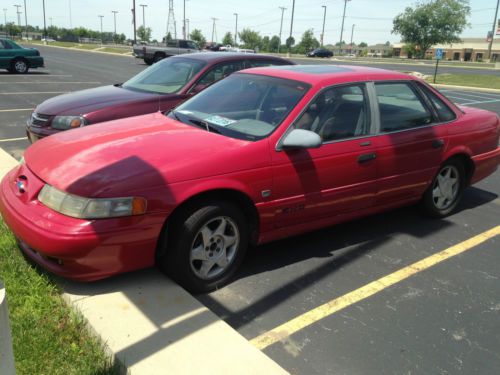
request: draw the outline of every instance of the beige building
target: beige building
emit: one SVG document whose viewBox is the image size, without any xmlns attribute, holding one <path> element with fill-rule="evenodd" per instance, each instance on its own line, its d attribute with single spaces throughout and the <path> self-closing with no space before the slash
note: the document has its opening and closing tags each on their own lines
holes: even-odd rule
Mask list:
<svg viewBox="0 0 500 375">
<path fill-rule="evenodd" d="M 447 45 L 437 45 L 426 51 L 426 57 L 432 58 L 435 54 L 435 50 L 439 48 L 443 49 L 443 60 L 468 61 L 482 61 L 487 59 L 488 49 L 488 43 L 485 38 L 465 38 L 459 43 L 455 43 Z M 500 38 L 498 37 L 493 42 L 491 54 L 491 62 L 500 62 Z M 394 56 L 407 57 L 406 51 L 403 50 L 404 43 L 396 43 L 393 47 L 393 52 Z"/>
</svg>

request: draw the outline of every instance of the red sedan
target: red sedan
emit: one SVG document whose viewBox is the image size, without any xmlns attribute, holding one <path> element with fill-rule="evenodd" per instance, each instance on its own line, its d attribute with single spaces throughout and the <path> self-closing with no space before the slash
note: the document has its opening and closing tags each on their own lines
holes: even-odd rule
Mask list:
<svg viewBox="0 0 500 375">
<path fill-rule="evenodd" d="M 466 187 L 495 172 L 500 160 L 500 122 L 496 114 L 473 108 L 457 107 L 424 82 L 403 74 L 376 69 L 329 66 L 285 66 L 253 69 L 231 75 L 166 114 L 155 113 L 62 133 L 36 143 L 25 152 L 25 161 L 7 175 L 1 183 L 0 212 L 18 239 L 22 251 L 30 258 L 56 274 L 79 280 L 92 280 L 157 264 L 169 275 L 192 292 L 207 291 L 225 283 L 239 266 L 249 244 L 259 244 L 420 201 L 430 215 L 441 218 L 453 211 Z"/>
</svg>

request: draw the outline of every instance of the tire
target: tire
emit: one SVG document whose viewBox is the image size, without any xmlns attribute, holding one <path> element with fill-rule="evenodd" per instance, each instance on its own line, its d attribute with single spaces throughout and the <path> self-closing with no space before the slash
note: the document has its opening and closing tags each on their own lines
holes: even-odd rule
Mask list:
<svg viewBox="0 0 500 375">
<path fill-rule="evenodd" d="M 248 224 L 245 217 L 237 206 L 227 202 L 212 202 L 184 209 L 175 219 L 168 233 L 173 234 L 172 238 L 167 238 L 168 246 L 164 240 L 161 246 L 161 256 L 158 260 L 160 269 L 187 290 L 193 293 L 208 292 L 225 284 L 231 277 L 240 265 L 244 257 L 249 241 Z"/>
<path fill-rule="evenodd" d="M 165 58 L 166 56 L 164 54 L 158 53 L 154 55 L 152 63 L 156 63 L 161 60 Z"/>
<path fill-rule="evenodd" d="M 422 205 L 426 213 L 432 217 L 438 218 L 442 218 L 450 214 L 457 206 L 463 194 L 464 189 L 466 185 L 465 168 L 463 164 L 458 160 L 450 159 L 443 164 L 434 178 L 432 182 L 424 194 L 422 200 Z"/>
<path fill-rule="evenodd" d="M 11 62 L 11 69 L 13 73 L 18 74 L 26 74 L 29 70 L 29 65 L 27 61 L 25 59 L 21 58 L 17 58 Z"/>
<path fill-rule="evenodd" d="M 144 62 L 148 65 L 152 65 L 153 63 L 153 59 L 148 58 L 144 58 Z"/>
</svg>

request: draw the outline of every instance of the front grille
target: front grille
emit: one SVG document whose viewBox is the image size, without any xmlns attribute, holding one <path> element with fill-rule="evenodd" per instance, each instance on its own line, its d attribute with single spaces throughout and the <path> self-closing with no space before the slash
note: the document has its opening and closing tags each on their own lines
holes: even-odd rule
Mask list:
<svg viewBox="0 0 500 375">
<path fill-rule="evenodd" d="M 49 125 L 49 120 L 51 116 L 49 115 L 40 114 L 35 112 L 33 112 L 31 116 L 31 125 L 42 127 Z"/>
</svg>

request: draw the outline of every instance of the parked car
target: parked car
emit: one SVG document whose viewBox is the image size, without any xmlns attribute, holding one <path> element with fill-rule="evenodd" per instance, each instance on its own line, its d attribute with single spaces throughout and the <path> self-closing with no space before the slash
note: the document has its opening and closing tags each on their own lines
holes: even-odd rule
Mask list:
<svg viewBox="0 0 500 375">
<path fill-rule="evenodd" d="M 333 56 L 333 52 L 327 49 L 323 48 L 317 48 L 311 51 L 306 54 L 307 57 L 323 57 L 321 58 L 327 57 L 331 57 Z"/>
<path fill-rule="evenodd" d="M 188 40 L 173 39 L 173 40 L 168 41 L 166 45 L 149 45 L 137 44 L 133 46 L 133 54 L 136 58 L 143 59 L 146 64 L 151 65 L 167 57 L 189 53 L 199 52 L 200 50 L 199 46 L 194 41 Z"/>
<path fill-rule="evenodd" d="M 401 73 L 361 67 L 314 66 L 308 65 L 251 69 L 236 73 L 198 94 L 164 116 L 159 112 L 59 134 L 36 143 L 25 151 L 25 161 L 8 173 L 0 185 L 0 213 L 15 235 L 24 254 L 53 273 L 77 280 L 93 280 L 156 264 L 188 290 L 196 292 L 211 290 L 224 284 L 240 265 L 249 244 L 259 244 L 420 201 L 431 217 L 445 217 L 455 209 L 465 188 L 494 173 L 500 161 L 500 121 L 496 114 L 475 108 L 457 107 L 437 91 L 418 79 Z"/>
<path fill-rule="evenodd" d="M 44 60 L 37 49 L 33 48 L 25 48 L 19 45 L 10 39 L 0 38 L 0 69 L 6 69 L 11 73 L 23 74 L 28 73 L 29 69 L 32 68 L 44 67 Z"/>
<path fill-rule="evenodd" d="M 177 56 L 165 60 L 146 69 L 123 84 L 111 85 L 79 91 L 54 97 L 47 100 L 38 105 L 27 122 L 27 136 L 31 142 L 52 134 L 66 130 L 120 118 L 134 116 L 159 111 L 166 111 L 218 80 L 238 70 L 257 66 L 294 64 L 290 61 L 279 57 L 260 55 L 245 55 L 237 53 L 231 53 L 223 54 L 214 52 Z"/>
</svg>

